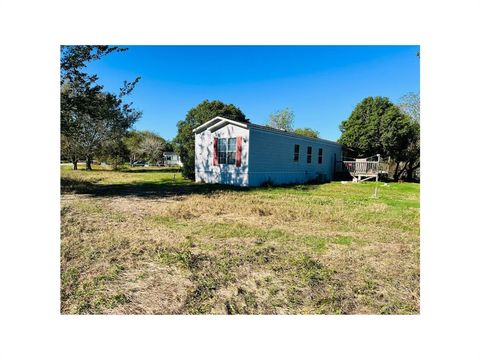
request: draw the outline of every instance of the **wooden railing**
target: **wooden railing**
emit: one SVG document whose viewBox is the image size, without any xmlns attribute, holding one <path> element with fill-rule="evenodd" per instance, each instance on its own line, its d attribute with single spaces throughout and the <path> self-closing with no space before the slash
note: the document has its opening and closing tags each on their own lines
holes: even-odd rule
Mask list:
<svg viewBox="0 0 480 360">
<path fill-rule="evenodd" d="M 343 165 L 348 172 L 353 176 L 360 175 L 374 175 L 378 174 L 382 169 L 383 171 L 383 166 L 377 161 L 343 161 Z"/>
</svg>

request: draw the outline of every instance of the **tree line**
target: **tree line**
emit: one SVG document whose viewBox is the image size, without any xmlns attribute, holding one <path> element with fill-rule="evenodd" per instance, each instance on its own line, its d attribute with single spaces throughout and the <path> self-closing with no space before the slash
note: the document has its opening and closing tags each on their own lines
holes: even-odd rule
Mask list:
<svg viewBox="0 0 480 360">
<path fill-rule="evenodd" d="M 368 97 L 362 100 L 354 109 L 349 117 L 340 124 L 341 136 L 337 141 L 346 147 L 346 151 L 353 157 L 367 157 L 379 154 L 386 160 L 390 161 L 393 165 L 392 178 L 397 180 L 403 177 L 408 181 L 413 181 L 414 173 L 420 166 L 420 98 L 418 93 L 410 92 L 401 97 L 397 104 L 392 103 L 387 97 Z M 267 126 L 315 138 L 319 137 L 318 131 L 308 128 L 294 128 L 294 112 L 286 108 L 271 113 L 267 122 Z"/>
</svg>

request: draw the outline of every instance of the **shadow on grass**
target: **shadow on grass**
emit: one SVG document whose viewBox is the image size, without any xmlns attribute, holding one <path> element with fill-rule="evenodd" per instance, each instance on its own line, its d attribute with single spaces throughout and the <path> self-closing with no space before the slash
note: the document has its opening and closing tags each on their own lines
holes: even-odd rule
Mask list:
<svg viewBox="0 0 480 360">
<path fill-rule="evenodd" d="M 285 189 L 294 188 L 300 191 L 305 190 L 310 190 L 312 186 L 322 184 L 315 179 L 303 184 L 286 184 L 280 185 L 266 182 L 263 186 L 257 187 L 243 187 L 221 184 L 208 184 L 191 182 L 181 179 L 176 182 L 171 179 L 160 179 L 157 181 L 137 181 L 120 184 L 100 184 L 102 173 L 106 171 L 110 172 L 112 170 L 96 169 L 88 171 L 91 174 L 98 173 L 100 178 L 82 179 L 77 179 L 67 176 L 61 176 L 61 194 L 84 194 L 99 197 L 132 196 L 150 198 L 161 198 L 184 195 L 195 194 L 211 194 L 219 191 L 244 192 L 262 189 L 266 191 L 278 189 Z M 116 171 L 120 173 L 178 173 L 178 168 L 129 168 Z M 82 169 L 77 171 L 87 171 Z"/>
<path fill-rule="evenodd" d="M 79 167 L 79 169 L 74 171 L 82 173 L 83 172 L 89 173 L 102 172 L 132 173 L 150 173 L 154 174 L 159 173 L 178 173 L 182 170 L 178 168 L 173 168 L 165 167 L 167 168 L 155 167 L 146 167 L 148 168 L 142 167 L 121 167 L 116 170 L 113 170 L 109 168 L 104 168 L 96 166 L 91 170 L 87 170 L 83 167 Z M 73 171 L 69 167 L 66 171 Z"/>
<path fill-rule="evenodd" d="M 121 169 L 117 170 L 120 172 L 137 173 L 178 173 L 182 170 L 178 168 L 146 168 L 142 167 L 134 168 L 136 167 L 130 168 Z"/>
<path fill-rule="evenodd" d="M 220 191 L 229 191 L 242 192 L 249 191 L 249 188 L 225 185 L 217 184 L 212 184 L 190 183 L 167 181 L 158 183 L 146 182 L 139 182 L 123 184 L 98 184 L 92 181 L 67 178 L 61 178 L 61 194 L 84 194 L 97 197 L 134 196 L 148 198 L 161 198 L 193 194 L 211 194 Z"/>
</svg>

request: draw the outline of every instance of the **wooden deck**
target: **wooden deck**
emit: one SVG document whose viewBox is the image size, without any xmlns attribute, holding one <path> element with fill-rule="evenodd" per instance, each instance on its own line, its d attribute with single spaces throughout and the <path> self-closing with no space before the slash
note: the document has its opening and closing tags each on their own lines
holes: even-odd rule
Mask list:
<svg viewBox="0 0 480 360">
<path fill-rule="evenodd" d="M 352 161 L 343 161 L 343 167 L 348 171 L 355 181 L 361 182 L 367 180 L 375 178 L 376 181 L 378 181 L 379 174 L 385 173 L 386 171 L 385 164 L 381 163 L 379 154 L 376 156 L 378 160 L 373 161 L 365 159 L 356 159 Z"/>
</svg>

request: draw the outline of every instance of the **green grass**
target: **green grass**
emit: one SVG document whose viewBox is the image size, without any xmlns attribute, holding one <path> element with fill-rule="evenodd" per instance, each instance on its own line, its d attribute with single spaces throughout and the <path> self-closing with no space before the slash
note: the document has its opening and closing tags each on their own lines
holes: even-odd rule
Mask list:
<svg viewBox="0 0 480 360">
<path fill-rule="evenodd" d="M 62 226 L 61 257 L 62 313 L 201 314 L 342 314 L 363 313 L 412 314 L 419 312 L 419 184 L 374 183 L 348 184 L 333 182 L 329 184 L 247 189 L 215 185 L 196 184 L 182 178 L 176 169 L 138 168 L 114 172 L 96 167 L 93 171 L 72 171 L 63 165 L 61 206 Z M 372 196 L 378 186 L 377 197 Z"/>
<path fill-rule="evenodd" d="M 179 169 L 175 168 L 150 167 L 146 168 L 142 167 L 127 168 L 121 171 L 112 171 L 107 167 L 96 165 L 93 166 L 93 171 L 87 171 L 79 164 L 79 170 L 75 171 L 69 166 L 61 166 L 61 172 L 62 180 L 66 180 L 70 179 L 87 182 L 100 185 L 120 185 L 124 184 L 133 185 L 161 185 L 167 183 L 183 184 L 190 183 L 182 177 Z"/>
</svg>

